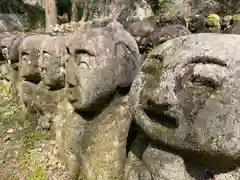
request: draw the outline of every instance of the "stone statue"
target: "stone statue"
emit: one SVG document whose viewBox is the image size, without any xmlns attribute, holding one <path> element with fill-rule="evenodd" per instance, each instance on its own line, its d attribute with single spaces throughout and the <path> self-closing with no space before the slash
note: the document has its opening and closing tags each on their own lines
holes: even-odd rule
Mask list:
<svg viewBox="0 0 240 180">
<path fill-rule="evenodd" d="M 38 61 L 40 53 L 40 49 L 42 42 L 46 39 L 50 37 L 49 35 L 42 34 L 39 34 L 35 35 L 31 35 L 25 38 L 21 43 L 19 48 L 20 58 L 20 67 L 21 67 L 19 71 L 20 72 L 20 76 L 26 81 L 33 82 L 31 83 L 38 84 L 41 80 L 40 73 L 38 67 Z"/>
<path fill-rule="evenodd" d="M 2 51 L 1 52 L 2 47 L 0 47 L 0 80 L 3 81 L 5 80 L 10 81 L 10 68 L 8 64 L 7 59 L 6 60 L 5 56 Z M 3 33 L 1 34 L 0 35 L 0 46 L 2 43 L 3 39 L 7 38 L 7 37 L 11 35 L 4 33 Z"/>
<path fill-rule="evenodd" d="M 20 77 L 20 85 L 19 89 L 21 102 L 25 108 L 26 112 L 36 116 L 37 120 L 37 128 L 41 128 L 46 129 L 50 127 L 48 120 L 44 111 L 46 101 L 51 98 L 47 97 L 48 91 L 47 87 L 40 82 L 41 78 L 38 66 L 38 61 L 40 54 L 40 48 L 43 41 L 50 37 L 49 35 L 41 34 L 31 35 L 26 37 L 21 43 L 19 49 L 19 61 L 20 67 L 19 71 Z"/>
<path fill-rule="evenodd" d="M 202 33 L 206 32 L 206 21 L 205 17 L 204 17 L 201 15 L 197 15 L 199 14 L 192 16 L 189 22 L 189 23 L 188 27 L 191 32 L 194 33 Z"/>
<path fill-rule="evenodd" d="M 53 105 L 51 109 L 46 105 L 46 112 L 50 115 L 53 120 L 54 131 L 57 145 L 58 145 L 59 149 L 60 158 L 63 159 L 64 154 L 64 150 L 62 149 L 63 145 L 62 141 L 61 136 L 62 125 L 64 120 L 63 114 L 68 110 L 65 108 L 68 104 L 66 97 L 65 88 L 66 75 L 65 70 L 62 66 L 67 54 L 66 49 L 66 42 L 69 36 L 56 36 L 48 38 L 42 43 L 41 48 L 40 56 L 38 62 L 41 78 L 43 84 L 48 87 L 48 95 L 51 95 L 53 97 L 57 97 L 57 101 L 52 101 L 51 103 L 52 98 L 48 99 L 47 104 Z M 51 44 L 51 46 L 48 45 Z"/>
<path fill-rule="evenodd" d="M 1 45 L 1 50 L 3 55 L 7 60 L 9 65 L 10 73 L 10 78 L 12 85 L 12 92 L 18 102 L 19 100 L 19 81 L 20 83 L 19 76 L 19 48 L 20 44 L 25 37 L 27 37 L 27 34 L 11 34 L 3 39 L 2 38 Z"/>
<path fill-rule="evenodd" d="M 57 36 L 48 38 L 42 43 L 41 48 L 40 56 L 38 61 L 38 65 L 40 69 L 41 79 L 44 84 L 50 88 L 50 89 L 55 90 L 61 89 L 65 87 L 65 73 L 62 65 L 62 61 L 66 55 L 66 42 L 68 38 L 67 34 L 66 36 Z"/>
<path fill-rule="evenodd" d="M 68 89 L 67 90 L 68 102 L 67 113 L 65 113 L 65 118 L 62 133 L 65 155 L 66 155 L 64 160 L 72 175 L 76 177 L 79 173 L 84 180 L 91 180 L 95 179 L 102 180 L 106 180 L 121 179 L 124 175 L 124 171 L 128 131 L 131 121 L 131 115 L 129 110 L 127 93 L 141 63 L 140 61 L 138 47 L 134 39 L 128 32 L 124 30 L 120 23 L 116 22 L 112 22 L 105 27 L 88 29 L 82 32 L 76 32 L 67 40 L 67 50 L 69 57 L 66 65 Z"/>
<path fill-rule="evenodd" d="M 163 180 L 184 180 L 225 179 L 236 180 L 240 178 L 239 166 L 240 160 L 239 154 L 240 150 L 240 122 L 239 118 L 240 110 L 240 99 L 239 62 L 240 52 L 238 48 L 240 44 L 240 37 L 236 35 L 220 34 L 201 34 L 184 36 L 170 40 L 159 46 L 152 51 L 144 62 L 140 71 L 134 81 L 129 95 L 131 112 L 132 112 L 134 121 L 139 129 L 135 131 L 136 137 L 132 142 L 128 156 L 128 161 L 126 165 L 125 178 L 129 180 Z"/>
</svg>

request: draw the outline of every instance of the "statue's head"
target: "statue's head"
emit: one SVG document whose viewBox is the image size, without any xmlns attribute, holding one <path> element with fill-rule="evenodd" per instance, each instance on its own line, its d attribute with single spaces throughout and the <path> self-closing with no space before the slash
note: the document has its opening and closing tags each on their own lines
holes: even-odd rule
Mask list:
<svg viewBox="0 0 240 180">
<path fill-rule="evenodd" d="M 204 31 L 206 25 L 206 21 L 205 17 L 204 17 L 200 15 L 195 15 L 193 16 L 192 16 L 189 22 L 188 26 L 189 30 L 193 33 L 200 33 Z"/>
<path fill-rule="evenodd" d="M 38 69 L 38 60 L 40 53 L 40 49 L 42 42 L 46 39 L 50 37 L 49 35 L 39 34 L 37 35 L 32 35 L 25 38 L 21 43 L 19 49 L 20 69 L 20 76 L 24 78 L 24 80 L 29 81 L 35 83 L 37 83 L 41 81 L 40 73 Z"/>
<path fill-rule="evenodd" d="M 233 16 L 229 15 L 227 15 L 223 17 L 222 20 L 221 24 L 223 28 L 228 28 L 231 24 L 233 20 Z"/>
<path fill-rule="evenodd" d="M 10 45 L 10 44 L 14 37 L 15 36 L 10 34 L 6 36 L 3 36 L 1 39 L 1 43 L 0 41 L 1 45 L 1 52 L 4 58 L 7 59 L 8 53 L 8 48 Z"/>
<path fill-rule="evenodd" d="M 100 103 L 112 94 L 116 92 L 117 88 L 124 88 L 130 86 L 140 65 L 139 53 L 137 45 L 133 37 L 127 32 L 117 22 L 113 22 L 102 28 L 91 28 L 81 32 L 74 33 L 67 41 L 67 50 L 70 57 L 66 65 L 68 81 L 68 97 L 74 108 L 83 111 L 94 110 L 92 109 L 97 107 L 95 105 Z"/>
<path fill-rule="evenodd" d="M 240 65 L 240 53 L 239 49 L 240 41 L 240 37 L 236 35 L 201 34 L 178 37 L 168 41 L 153 50 L 143 64 L 132 85 L 130 92 L 130 106 L 136 122 L 149 137 L 162 145 L 170 147 L 178 152 L 189 154 L 191 151 L 195 155 L 200 154 L 202 160 L 208 157 L 212 158 L 215 157 L 217 161 L 225 160 L 223 164 L 232 163 L 232 160 L 239 160 L 240 144 L 240 75 L 239 71 Z"/>
<path fill-rule="evenodd" d="M 6 37 L 2 40 L 1 45 L 2 52 L 5 58 L 9 60 L 12 64 L 20 62 L 19 61 L 19 47 L 21 43 L 27 36 L 27 34 L 12 34 Z"/>
<path fill-rule="evenodd" d="M 51 37 L 46 39 L 42 44 L 39 58 L 38 63 L 42 80 L 43 83 L 51 89 L 60 89 L 64 87 L 65 85 L 65 75 L 66 77 L 65 71 L 62 65 L 62 61 L 64 61 L 64 57 L 65 59 L 67 54 L 66 51 L 66 42 L 68 38 L 68 36 L 54 36 L 56 37 Z"/>
<path fill-rule="evenodd" d="M 206 20 L 206 24 L 207 26 L 214 27 L 220 25 L 221 19 L 217 14 L 211 14 L 207 16 Z"/>
<path fill-rule="evenodd" d="M 1 33 L 3 34 L 0 34 L 0 65 L 6 61 L 5 55 L 3 54 L 2 49 L 5 47 L 2 47 L 2 43 L 5 38 L 9 36 L 10 35 L 5 34 Z"/>
</svg>

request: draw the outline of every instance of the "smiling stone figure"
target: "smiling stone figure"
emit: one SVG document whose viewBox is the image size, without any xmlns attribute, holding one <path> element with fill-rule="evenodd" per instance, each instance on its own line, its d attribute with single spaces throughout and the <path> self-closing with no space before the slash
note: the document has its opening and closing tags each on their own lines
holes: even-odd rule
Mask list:
<svg viewBox="0 0 240 180">
<path fill-rule="evenodd" d="M 71 172 L 77 174 L 80 170 L 80 175 L 84 180 L 101 179 L 108 180 L 121 179 L 124 173 L 128 130 L 131 122 L 131 117 L 127 101 L 128 101 L 127 93 L 131 84 L 140 65 L 139 51 L 136 43 L 133 37 L 117 22 L 113 22 L 102 28 L 95 28 L 89 29 L 83 32 L 79 32 L 72 35 L 67 42 L 67 50 L 70 57 L 66 64 L 68 88 L 68 99 L 73 108 L 72 111 L 73 115 L 66 117 L 64 128 L 62 133 L 65 140 L 65 148 L 68 155 L 67 160 L 67 165 Z"/>
<path fill-rule="evenodd" d="M 65 74 L 64 70 L 62 66 L 62 62 L 66 53 L 66 47 L 65 45 L 67 41 L 68 37 L 69 36 L 54 36 L 56 37 L 51 37 L 45 40 L 42 44 L 41 48 L 40 57 L 38 61 L 38 65 L 40 69 L 41 78 L 43 83 L 51 89 L 53 90 L 57 89 L 56 90 L 64 88 L 65 84 Z"/>
<path fill-rule="evenodd" d="M 48 88 L 41 82 L 41 78 L 39 69 L 38 65 L 38 61 L 40 54 L 40 49 L 42 42 L 52 36 L 45 34 L 37 34 L 33 35 L 30 35 L 23 40 L 20 45 L 19 50 L 19 61 L 20 69 L 19 67 L 20 81 L 20 86 L 19 90 L 20 98 L 21 102 L 25 108 L 27 114 L 30 114 L 37 118 L 37 129 L 49 129 L 51 125 L 48 118 L 46 113 L 46 109 L 51 109 L 45 105 L 52 99 L 48 96 Z"/>
<path fill-rule="evenodd" d="M 42 83 L 48 87 L 47 95 L 45 101 L 44 110 L 45 108 L 45 114 L 49 115 L 53 121 L 53 129 L 55 136 L 56 143 L 59 148 L 60 159 L 64 159 L 65 155 L 66 155 L 66 151 L 64 151 L 64 142 L 62 138 L 62 129 L 64 128 L 65 114 L 70 114 L 67 107 L 68 103 L 66 100 L 65 87 L 66 75 L 65 71 L 62 66 L 67 54 L 66 49 L 66 43 L 69 36 L 56 36 L 48 38 L 42 43 L 38 63 Z"/>
<path fill-rule="evenodd" d="M 37 35 L 32 35 L 25 38 L 21 43 L 19 48 L 20 58 L 20 76 L 26 81 L 33 82 L 31 83 L 38 84 L 41 80 L 40 73 L 38 67 L 38 59 L 40 55 L 40 49 L 42 42 L 46 39 L 50 37 L 49 35 L 39 34 Z"/>
<path fill-rule="evenodd" d="M 20 80 L 19 71 L 19 48 L 20 44 L 25 37 L 27 37 L 27 34 L 10 34 L 1 40 L 1 50 L 4 57 L 8 62 L 9 66 L 10 73 L 10 77 L 12 89 L 13 94 L 18 101 L 19 99 L 19 84 Z"/>
<path fill-rule="evenodd" d="M 130 107 L 134 117 L 135 122 L 141 129 L 131 147 L 126 168 L 126 180 L 146 179 L 157 180 L 163 179 L 168 180 L 194 180 L 211 179 L 215 177 L 218 179 L 228 179 L 235 180 L 239 179 L 240 152 L 240 75 L 239 71 L 240 65 L 239 56 L 240 37 L 236 35 L 200 34 L 185 36 L 168 41 L 153 50 L 143 64 L 140 71 L 133 83 L 130 93 Z"/>
</svg>

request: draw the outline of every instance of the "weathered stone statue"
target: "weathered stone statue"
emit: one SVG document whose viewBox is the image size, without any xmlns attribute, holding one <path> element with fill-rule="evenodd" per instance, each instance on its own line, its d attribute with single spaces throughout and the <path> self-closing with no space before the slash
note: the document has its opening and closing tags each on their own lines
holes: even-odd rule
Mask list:
<svg viewBox="0 0 240 180">
<path fill-rule="evenodd" d="M 240 34 L 240 15 L 238 14 L 231 16 L 232 17 L 231 19 L 229 18 L 230 19 L 230 23 L 229 27 L 225 29 L 224 33 L 235 34 Z"/>
<path fill-rule="evenodd" d="M 68 112 L 65 113 L 63 128 L 61 133 L 65 154 L 65 160 L 66 164 L 73 176 L 79 176 L 85 180 L 91 180 L 95 179 L 102 180 L 110 180 L 123 178 L 126 155 L 127 137 L 131 120 L 131 115 L 129 110 L 127 93 L 131 84 L 140 65 L 139 53 L 137 45 L 133 37 L 117 22 L 113 22 L 102 28 L 97 28 L 89 29 L 83 32 L 78 32 L 72 35 L 67 42 L 67 50 L 70 57 L 66 64 L 68 88 L 68 99 L 69 103 L 66 108 Z"/>
<path fill-rule="evenodd" d="M 36 35 L 31 35 L 25 38 L 21 43 L 19 49 L 19 61 L 20 67 L 19 71 L 20 77 L 20 85 L 19 89 L 20 93 L 20 99 L 26 109 L 27 112 L 35 115 L 38 120 L 38 127 L 44 128 L 48 128 L 49 124 L 46 115 L 44 118 L 40 118 L 45 115 L 43 109 L 47 107 L 43 106 L 48 98 L 46 94 L 48 93 L 47 87 L 40 83 L 41 78 L 38 66 L 38 61 L 40 53 L 40 49 L 42 42 L 46 39 L 50 37 L 49 35 L 40 34 Z"/>
<path fill-rule="evenodd" d="M 68 107 L 71 106 L 68 102 L 66 97 L 65 86 L 66 76 L 65 69 L 63 69 L 63 64 L 66 60 L 66 54 L 67 56 L 66 47 L 66 42 L 69 36 L 56 36 L 48 38 L 42 43 L 40 55 L 38 63 L 42 82 L 44 85 L 48 87 L 47 99 L 45 102 L 44 110 L 44 114 L 49 114 L 48 118 L 53 121 L 53 129 L 55 136 L 56 143 L 59 148 L 59 155 L 61 160 L 65 162 L 65 157 L 68 153 L 64 148 L 64 141 L 62 133 L 63 129 L 65 128 L 64 125 L 66 118 L 65 119 L 66 114 L 72 114 Z M 51 44 L 51 46 L 48 45 Z"/>
<path fill-rule="evenodd" d="M 218 34 L 201 34 L 185 36 L 170 40 L 159 46 L 152 51 L 144 62 L 139 73 L 133 83 L 130 92 L 130 106 L 134 121 L 139 128 L 138 132 L 135 139 L 131 145 L 125 174 L 126 179 L 131 180 L 163 180 L 188 180 L 221 179 L 236 180 L 240 178 L 240 170 L 239 172 L 240 159 L 239 155 L 240 149 L 240 122 L 239 118 L 240 110 L 240 82 L 239 78 L 240 36 L 236 35 Z"/>
<path fill-rule="evenodd" d="M 154 29 L 154 31 L 146 38 L 142 40 L 140 46 L 139 45 L 140 52 L 144 52 L 144 56 L 143 56 L 145 60 L 145 58 L 151 50 L 160 44 L 161 44 L 169 40 L 177 37 L 187 35 L 192 33 L 184 26 L 179 24 L 174 24 L 176 25 L 167 25 L 163 27 Z"/>
<path fill-rule="evenodd" d="M 221 27 L 220 22 L 221 24 L 221 18 L 216 14 L 211 14 L 207 16 L 206 21 L 206 27 L 207 31 L 205 32 L 212 33 L 220 33 L 221 31 Z"/>
<path fill-rule="evenodd" d="M 20 58 L 20 76 L 26 81 L 33 82 L 31 83 L 38 84 L 41 80 L 40 73 L 38 67 L 38 61 L 40 53 L 40 49 L 42 42 L 46 39 L 50 37 L 49 35 L 39 34 L 35 35 L 31 35 L 25 38 L 21 43 L 19 48 Z"/>
<path fill-rule="evenodd" d="M 62 61 L 63 61 L 66 55 L 66 42 L 69 36 L 64 35 L 66 36 L 60 36 L 50 37 L 43 41 L 42 45 L 41 46 L 40 56 L 38 62 L 38 64 L 42 82 L 47 86 L 48 86 L 50 90 L 55 90 L 61 89 L 65 87 L 65 75 L 66 77 L 65 71 L 62 65 Z"/>
<path fill-rule="evenodd" d="M 189 30 L 193 33 L 202 33 L 206 32 L 206 21 L 205 17 L 204 17 L 201 15 L 196 15 L 192 16 L 189 22 L 188 26 Z"/>
<path fill-rule="evenodd" d="M 5 80 L 9 81 L 10 79 L 10 70 L 7 60 L 1 50 L 0 53 L 0 81 Z M 1 44 L 2 40 L 11 35 L 4 33 L 1 34 L 0 35 L 0 46 L 2 43 Z M 0 51 L 2 48 L 3 47 L 0 47 Z"/>
<path fill-rule="evenodd" d="M 18 96 L 19 88 L 19 52 L 18 47 L 19 49 L 20 44 L 25 37 L 27 37 L 27 34 L 12 34 L 2 39 L 1 44 L 1 48 L 3 56 L 7 59 L 9 65 L 10 73 L 11 73 L 10 77 L 12 85 L 12 92 L 18 101 L 19 99 L 19 94 Z"/>
</svg>

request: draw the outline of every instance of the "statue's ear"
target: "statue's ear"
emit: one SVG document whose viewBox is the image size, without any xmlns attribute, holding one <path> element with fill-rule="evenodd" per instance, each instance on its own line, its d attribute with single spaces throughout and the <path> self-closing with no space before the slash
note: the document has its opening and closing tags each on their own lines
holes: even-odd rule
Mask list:
<svg viewBox="0 0 240 180">
<path fill-rule="evenodd" d="M 64 45 L 65 46 L 60 47 L 62 48 L 61 51 L 63 54 L 61 56 L 61 66 L 66 67 L 66 64 L 68 60 L 70 57 L 70 51 L 68 47 Z"/>
<path fill-rule="evenodd" d="M 133 81 L 133 80 L 135 77 L 136 72 L 138 68 L 137 61 L 136 57 L 132 51 L 127 45 L 122 42 L 120 42 L 116 44 L 115 49 L 115 56 L 116 60 L 118 63 L 117 79 L 118 79 L 117 83 L 119 87 L 126 87 L 130 86 Z"/>
<path fill-rule="evenodd" d="M 115 31 L 113 32 L 120 30 L 124 30 L 124 27 L 120 22 L 115 21 L 108 23 L 106 26 L 106 28 L 110 31 Z"/>
</svg>

